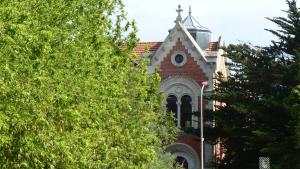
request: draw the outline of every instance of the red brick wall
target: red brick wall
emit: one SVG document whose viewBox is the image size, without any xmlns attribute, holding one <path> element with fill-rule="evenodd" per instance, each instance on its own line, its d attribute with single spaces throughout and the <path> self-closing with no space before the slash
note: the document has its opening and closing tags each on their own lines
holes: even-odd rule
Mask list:
<svg viewBox="0 0 300 169">
<path fill-rule="evenodd" d="M 198 137 L 190 135 L 181 135 L 177 137 L 177 141 L 175 142 L 184 143 L 190 146 L 195 150 L 198 155 L 199 159 L 200 162 L 201 160 L 201 142 L 200 137 Z M 205 151 L 203 153 L 204 158 L 205 160 L 206 153 L 205 155 Z M 205 150 L 205 149 L 205 143 L 203 147 L 204 149 Z"/>
<path fill-rule="evenodd" d="M 181 135 L 177 137 L 177 142 L 184 143 L 192 147 L 197 153 L 199 158 L 201 157 L 201 142 L 200 137 L 193 136 L 189 135 Z"/>
<path fill-rule="evenodd" d="M 160 72 L 159 72 L 162 79 L 163 80 L 171 76 L 177 75 L 181 75 L 189 77 L 194 80 L 201 86 L 203 81 L 208 81 L 207 77 L 204 73 L 201 68 L 193 58 L 186 48 L 182 43 L 180 39 L 178 38 L 176 42 L 176 44 L 170 51 L 164 59 L 161 64 L 160 68 Z M 184 52 L 187 58 L 187 62 L 183 66 L 179 67 L 172 64 L 171 59 L 172 55 L 177 53 L 178 52 Z M 204 109 L 207 108 L 208 102 L 207 100 L 203 100 L 204 108 Z M 198 106 L 198 107 L 199 112 L 201 107 L 200 100 L 200 96 L 198 100 L 199 101 Z M 200 122 L 199 125 L 200 127 Z"/>
<path fill-rule="evenodd" d="M 193 79 L 201 86 L 203 81 L 207 81 L 208 79 L 205 75 L 200 67 L 194 59 L 193 59 L 191 55 L 188 51 L 186 47 L 184 47 L 180 39 L 176 40 L 176 44 L 170 51 L 164 59 L 161 64 L 160 68 L 160 72 L 159 72 L 162 79 L 163 80 L 169 77 L 169 76 L 178 75 L 187 76 Z M 172 55 L 177 53 L 178 52 L 184 52 L 187 58 L 187 62 L 182 66 L 178 67 L 172 64 L 171 59 Z"/>
<path fill-rule="evenodd" d="M 178 38 L 176 42 L 176 44 L 170 51 L 164 59 L 161 64 L 160 68 L 160 72 L 159 72 L 162 79 L 163 80 L 171 76 L 177 75 L 186 76 L 194 80 L 201 86 L 203 81 L 208 81 L 207 77 L 204 73 L 201 68 L 193 58 L 184 45 L 183 47 L 182 41 Z M 200 139 L 200 138 L 195 136 L 187 135 L 181 135 L 177 137 L 177 142 L 179 142 L 187 144 L 191 146 L 197 153 L 200 159 L 201 144 Z M 179 67 L 172 64 L 171 60 L 171 56 L 177 53 L 178 52 L 183 52 L 186 56 L 187 61 L 183 66 Z M 204 100 L 203 104 L 207 107 L 208 101 Z M 200 109 L 200 97 L 199 99 L 199 111 Z"/>
</svg>

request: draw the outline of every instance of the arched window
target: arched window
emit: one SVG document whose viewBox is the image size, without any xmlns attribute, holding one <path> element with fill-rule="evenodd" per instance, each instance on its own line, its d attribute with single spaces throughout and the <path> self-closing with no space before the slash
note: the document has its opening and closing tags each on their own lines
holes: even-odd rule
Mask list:
<svg viewBox="0 0 300 169">
<path fill-rule="evenodd" d="M 181 127 L 191 127 L 192 123 L 192 106 L 191 102 L 192 100 L 190 96 L 186 95 L 182 96 L 181 100 L 181 104 L 180 119 L 180 123 Z"/>
<path fill-rule="evenodd" d="M 177 105 L 177 100 L 176 96 L 172 95 L 170 95 L 169 97 L 168 95 L 167 101 L 167 105 L 166 105 L 168 113 L 169 112 L 173 112 L 174 114 L 175 124 L 177 124 L 177 112 L 178 114 Z"/>
<path fill-rule="evenodd" d="M 184 157 L 178 156 L 177 155 L 176 160 L 174 166 L 181 166 L 181 168 L 186 169 L 188 169 L 188 162 L 187 161 Z"/>
</svg>

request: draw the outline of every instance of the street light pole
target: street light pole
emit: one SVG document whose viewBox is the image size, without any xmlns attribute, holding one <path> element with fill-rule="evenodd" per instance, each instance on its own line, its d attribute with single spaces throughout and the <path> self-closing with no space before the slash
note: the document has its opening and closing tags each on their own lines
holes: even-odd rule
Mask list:
<svg viewBox="0 0 300 169">
<path fill-rule="evenodd" d="M 201 138 L 201 169 L 204 169 L 204 162 L 203 147 L 204 142 L 203 131 L 203 95 L 204 87 L 208 85 L 208 82 L 206 81 L 204 82 L 202 82 L 202 86 L 200 96 L 200 105 L 201 103 L 200 110 L 200 119 L 201 123 L 200 121 Z"/>
</svg>

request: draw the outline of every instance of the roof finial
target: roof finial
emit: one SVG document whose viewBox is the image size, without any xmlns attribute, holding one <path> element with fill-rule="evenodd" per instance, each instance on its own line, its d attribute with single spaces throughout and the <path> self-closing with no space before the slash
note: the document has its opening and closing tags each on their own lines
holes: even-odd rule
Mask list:
<svg viewBox="0 0 300 169">
<path fill-rule="evenodd" d="M 178 12 L 178 17 L 177 15 L 176 21 L 182 21 L 181 12 L 184 10 L 181 9 L 181 5 L 178 5 L 178 9 L 175 11 Z"/>
<path fill-rule="evenodd" d="M 191 9 L 191 4 L 189 7 L 189 14 L 190 16 L 192 12 Z"/>
</svg>

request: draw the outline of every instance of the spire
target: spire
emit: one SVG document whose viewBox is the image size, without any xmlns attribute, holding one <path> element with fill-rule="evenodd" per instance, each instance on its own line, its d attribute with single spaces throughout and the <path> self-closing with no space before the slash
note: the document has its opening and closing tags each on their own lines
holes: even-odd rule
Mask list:
<svg viewBox="0 0 300 169">
<path fill-rule="evenodd" d="M 207 32 L 211 32 L 208 28 L 201 26 L 192 15 L 191 12 L 192 14 L 191 8 L 191 4 L 189 7 L 189 15 L 182 21 L 184 26 L 189 30 L 193 30 Z"/>
<path fill-rule="evenodd" d="M 181 9 L 181 5 L 178 5 L 178 9 L 175 11 L 178 12 L 178 15 L 175 22 L 181 21 L 180 22 L 182 21 L 181 12 L 184 10 Z"/>
</svg>

